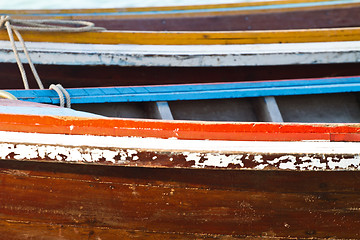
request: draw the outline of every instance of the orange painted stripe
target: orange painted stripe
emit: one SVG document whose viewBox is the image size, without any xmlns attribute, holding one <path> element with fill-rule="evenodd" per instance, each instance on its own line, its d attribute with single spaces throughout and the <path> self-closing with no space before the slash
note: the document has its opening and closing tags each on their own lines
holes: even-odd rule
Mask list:
<svg viewBox="0 0 360 240">
<path fill-rule="evenodd" d="M 0 131 L 8 131 L 63 134 L 78 135 L 115 136 L 127 136 L 146 137 L 167 138 L 190 139 L 198 140 L 204 139 L 215 140 L 248 141 L 290 141 L 313 140 L 350 141 L 360 141 L 360 124 L 310 124 L 288 123 L 221 123 L 217 122 L 185 121 L 142 120 L 126 119 L 106 119 L 65 117 L 0 114 Z"/>
<path fill-rule="evenodd" d="M 360 133 L 334 133 L 330 135 L 330 140 L 336 142 L 360 142 Z"/>
</svg>

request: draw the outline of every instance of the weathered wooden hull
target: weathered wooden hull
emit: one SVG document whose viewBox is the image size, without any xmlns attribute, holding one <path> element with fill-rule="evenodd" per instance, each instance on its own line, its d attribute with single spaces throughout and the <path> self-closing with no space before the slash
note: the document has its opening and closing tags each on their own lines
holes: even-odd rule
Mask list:
<svg viewBox="0 0 360 240">
<path fill-rule="evenodd" d="M 51 238 L 58 239 L 108 239 L 117 238 L 176 239 L 273 238 L 359 238 L 359 201 L 359 124 L 291 124 L 187 122 L 60 117 L 29 115 L 25 116 L 1 114 L 0 175 L 2 190 L 0 194 L 0 236 L 11 239 Z"/>
<path fill-rule="evenodd" d="M 205 170 L 117 167 L 15 162 L 11 161 L 1 161 L 0 177 L 2 185 L 0 210 L 2 214 L 0 229 L 0 236 L 7 239 L 25 239 L 42 238 L 63 239 L 111 239 L 115 238 L 128 239 L 138 238 L 147 239 L 204 239 L 261 238 L 352 238 L 359 238 L 359 174 L 355 171 L 317 171 L 299 172 L 295 171 Z"/>
<path fill-rule="evenodd" d="M 203 46 L 184 46 L 116 45 L 60 44 L 28 43 L 29 52 L 43 82 L 46 87 L 53 83 L 59 83 L 66 87 L 91 87 L 133 85 L 174 84 L 178 83 L 227 82 L 287 79 L 360 75 L 360 71 L 358 65 L 360 53 L 358 49 L 360 45 L 360 41 L 351 41 L 353 42 L 317 43 L 274 44 Z M 0 42 L 2 48 L 0 52 L 0 61 L 4 62 L 0 67 L 4 69 L 1 73 L 2 85 L 3 89 L 22 88 L 22 83 L 18 80 L 20 76 L 9 42 Z M 26 66 L 26 70 L 32 89 L 37 87 L 30 73 L 30 69 Z M 23 62 L 27 62 L 25 56 L 21 56 Z"/>
<path fill-rule="evenodd" d="M 82 32 L 78 33 L 64 32 L 52 33 L 54 32 L 33 32 L 23 31 L 22 36 L 25 41 L 36 42 L 71 43 L 88 44 L 128 44 L 151 45 L 225 45 L 248 44 L 286 43 L 328 42 L 351 41 L 358 41 L 360 37 L 360 27 L 339 28 L 302 29 L 281 30 L 247 31 L 187 31 L 183 32 L 177 31 L 113 31 L 91 32 Z M 5 31 L 0 31 L 0 40 L 8 40 L 8 33 Z"/>
<path fill-rule="evenodd" d="M 359 62 L 360 56 L 360 41 L 341 41 L 339 42 L 324 42 L 265 44 L 209 45 L 137 45 L 130 45 L 126 44 L 116 45 L 94 44 L 28 43 L 28 52 L 33 56 L 32 60 L 34 64 L 60 65 L 81 65 L 97 66 L 148 67 L 227 67 L 250 66 L 269 66 L 286 65 L 327 64 L 352 63 Z M 0 62 L 15 62 L 11 47 L 7 41 L 0 41 Z M 22 61 L 27 62 L 26 56 L 22 56 Z"/>
</svg>

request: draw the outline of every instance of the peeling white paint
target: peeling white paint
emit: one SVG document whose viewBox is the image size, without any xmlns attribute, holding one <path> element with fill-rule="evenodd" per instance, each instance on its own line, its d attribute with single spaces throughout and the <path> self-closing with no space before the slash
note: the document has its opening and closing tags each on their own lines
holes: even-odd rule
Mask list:
<svg viewBox="0 0 360 240">
<path fill-rule="evenodd" d="M 279 165 L 280 170 L 281 169 L 286 169 L 293 170 L 300 169 L 315 170 L 326 169 L 326 165 L 325 163 L 321 163 L 319 157 L 313 157 L 307 156 L 301 157 L 299 158 L 300 162 L 301 163 L 297 162 L 297 158 L 295 156 L 291 155 L 285 155 L 268 162 L 273 166 Z"/>
<path fill-rule="evenodd" d="M 244 164 L 242 160 L 243 155 L 241 154 L 234 154 L 230 155 L 218 153 L 194 153 L 184 152 L 184 154 L 186 161 L 194 161 L 194 167 L 200 168 L 209 167 L 227 167 L 231 164 L 241 166 L 239 167 L 244 167 Z"/>
<path fill-rule="evenodd" d="M 304 142 L 258 141 L 232 141 L 210 140 L 184 140 L 171 138 L 171 139 L 128 137 L 95 136 L 83 135 L 42 134 L 36 133 L 4 132 L 0 130 L 0 142 L 17 143 L 42 144 L 64 146 L 80 146 L 116 148 L 128 149 L 129 155 L 136 155 L 138 149 L 144 149 L 163 150 L 189 152 L 244 152 L 245 154 L 245 159 L 249 159 L 249 155 L 246 156 L 246 153 L 278 153 L 321 154 L 333 153 L 334 154 L 360 154 L 360 142 L 346 142 L 308 141 Z M 261 161 L 261 155 L 259 155 L 255 161 Z"/>
<path fill-rule="evenodd" d="M 212 141 L 146 138 L 126 137 L 109 137 L 78 135 L 44 134 L 8 132 L 0 132 L 0 159 L 31 160 L 39 160 L 84 163 L 104 163 L 120 165 L 129 165 L 146 166 L 151 161 L 152 166 L 163 166 L 164 161 L 181 166 L 197 168 L 233 168 L 258 169 L 307 170 L 360 170 L 360 142 L 343 143 L 339 142 L 286 142 Z"/>
<path fill-rule="evenodd" d="M 356 170 L 360 169 L 360 156 L 358 155 L 351 159 L 331 159 L 328 163 L 330 169 L 343 169 L 352 170 Z"/>
</svg>

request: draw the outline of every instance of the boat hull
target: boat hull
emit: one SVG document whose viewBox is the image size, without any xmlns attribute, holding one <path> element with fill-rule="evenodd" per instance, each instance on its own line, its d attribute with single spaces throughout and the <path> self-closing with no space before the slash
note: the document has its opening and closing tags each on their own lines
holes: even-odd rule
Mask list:
<svg viewBox="0 0 360 240">
<path fill-rule="evenodd" d="M 186 239 L 191 238 L 203 239 L 242 238 L 246 237 L 289 238 L 358 238 L 360 233 L 358 227 L 360 215 L 359 192 L 360 180 L 357 171 L 277 171 L 178 169 L 98 166 L 1 161 L 0 177 L 2 185 L 0 198 L 1 202 L 0 236 L 11 236 L 15 239 L 29 239 L 43 237 L 52 237 L 56 239 L 98 239 L 118 238 L 127 239 L 136 237 L 141 238 Z"/>
<path fill-rule="evenodd" d="M 358 238 L 360 233 L 358 226 L 360 217 L 360 180 L 358 172 L 360 168 L 360 141 L 358 124 L 313 124 L 251 123 L 184 121 L 136 120 L 92 117 L 88 118 L 64 116 L 0 114 L 0 160 L 0 236 L 7 239 L 28 239 L 41 238 L 64 239 L 125 239 L 138 238 L 187 239 L 192 238 L 201 239 L 262 238 Z"/>
</svg>

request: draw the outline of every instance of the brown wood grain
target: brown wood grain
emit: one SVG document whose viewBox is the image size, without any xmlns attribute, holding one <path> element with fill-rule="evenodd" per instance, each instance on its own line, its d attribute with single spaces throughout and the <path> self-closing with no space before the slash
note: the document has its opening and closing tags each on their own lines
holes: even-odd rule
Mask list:
<svg viewBox="0 0 360 240">
<path fill-rule="evenodd" d="M 92 237 L 108 238 L 112 235 L 131 238 L 133 233 L 143 236 L 160 236 L 165 239 L 201 236 L 214 237 L 242 237 L 246 236 L 257 237 L 261 236 L 282 237 L 358 238 L 360 234 L 358 226 L 360 221 L 360 177 L 357 172 L 345 171 L 334 172 L 330 171 L 308 172 L 286 171 L 265 171 L 162 169 L 127 167 L 113 167 L 58 164 L 9 161 L 1 161 L 0 182 L 1 187 L 0 198 L 0 236 L 12 233 L 12 237 L 31 230 L 30 236 L 40 233 L 49 239 L 63 229 L 65 234 L 79 238 L 93 233 Z M 10 232 L 7 226 L 11 226 Z"/>
<path fill-rule="evenodd" d="M 109 30 L 127 30 L 150 31 L 223 31 L 246 30 L 298 29 L 320 28 L 339 27 L 351 27 L 359 25 L 359 16 L 360 6 L 354 6 L 350 7 L 341 7 L 330 9 L 322 9 L 308 10 L 277 12 L 268 12 L 251 14 L 249 13 L 206 16 L 164 17 L 156 16 L 152 18 L 151 17 L 120 19 L 111 18 L 95 19 L 85 19 L 88 21 L 94 22 L 96 26 L 106 27 Z"/>
</svg>

